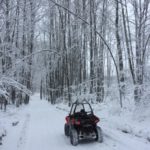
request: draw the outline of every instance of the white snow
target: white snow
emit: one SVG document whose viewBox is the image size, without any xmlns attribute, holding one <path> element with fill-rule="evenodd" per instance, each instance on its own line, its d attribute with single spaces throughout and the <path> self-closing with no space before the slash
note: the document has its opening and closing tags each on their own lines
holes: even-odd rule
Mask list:
<svg viewBox="0 0 150 150">
<path fill-rule="evenodd" d="M 69 109 L 67 105 L 61 104 L 52 106 L 51 104 L 44 100 L 40 100 L 39 95 L 37 94 L 32 97 L 29 105 L 20 107 L 16 109 L 9 107 L 6 113 L 0 111 L 0 132 L 6 132 L 6 136 L 2 139 L 2 145 L 0 145 L 0 150 L 61 150 L 68 150 L 72 149 L 85 150 L 131 150 L 150 150 L 150 142 L 146 139 L 149 135 L 150 128 L 149 123 L 149 118 L 144 117 L 144 120 L 140 120 L 140 118 L 136 118 L 133 120 L 134 116 L 129 113 L 125 113 L 118 108 L 112 110 L 112 108 L 103 103 L 104 104 L 93 104 L 95 114 L 102 119 L 99 124 L 103 130 L 104 138 L 104 143 L 90 142 L 82 142 L 77 146 L 75 147 L 70 144 L 70 139 L 64 135 L 64 129 L 65 117 L 68 113 Z M 128 131 L 129 133 L 122 132 L 122 130 Z M 13 126 L 12 124 L 16 124 Z"/>
</svg>

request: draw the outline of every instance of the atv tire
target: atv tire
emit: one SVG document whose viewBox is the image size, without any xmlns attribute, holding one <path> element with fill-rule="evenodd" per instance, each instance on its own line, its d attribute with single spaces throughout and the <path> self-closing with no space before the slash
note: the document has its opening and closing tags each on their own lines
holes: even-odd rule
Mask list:
<svg viewBox="0 0 150 150">
<path fill-rule="evenodd" d="M 96 141 L 99 141 L 97 142 L 102 143 L 103 141 L 103 135 L 102 130 L 98 125 L 96 128 Z"/>
<path fill-rule="evenodd" d="M 67 136 L 69 136 L 69 125 L 65 124 L 64 129 L 66 137 Z"/>
<path fill-rule="evenodd" d="M 73 146 L 77 146 L 79 141 L 78 135 L 77 131 L 73 128 L 72 130 L 71 128 L 70 135 L 70 141 Z"/>
</svg>

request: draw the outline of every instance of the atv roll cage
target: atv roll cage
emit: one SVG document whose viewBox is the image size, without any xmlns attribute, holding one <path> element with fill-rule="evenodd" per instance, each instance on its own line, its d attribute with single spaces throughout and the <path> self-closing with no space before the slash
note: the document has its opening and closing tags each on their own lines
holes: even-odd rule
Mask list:
<svg viewBox="0 0 150 150">
<path fill-rule="evenodd" d="M 70 111 L 69 115 L 73 115 L 73 114 L 77 113 L 81 112 L 79 113 L 84 113 L 93 114 L 93 112 L 92 108 L 90 104 L 87 100 L 83 100 L 81 103 L 78 99 L 77 101 L 73 103 Z"/>
</svg>

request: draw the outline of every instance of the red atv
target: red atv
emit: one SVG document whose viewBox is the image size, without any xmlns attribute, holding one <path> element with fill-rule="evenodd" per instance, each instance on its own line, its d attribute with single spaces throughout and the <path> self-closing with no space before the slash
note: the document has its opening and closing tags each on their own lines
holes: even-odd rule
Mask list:
<svg viewBox="0 0 150 150">
<path fill-rule="evenodd" d="M 99 118 L 98 117 L 94 115 L 91 105 L 85 100 L 81 102 L 77 101 L 76 102 L 72 104 L 71 110 L 69 114 L 66 118 L 66 122 L 64 128 L 65 134 L 66 136 L 70 136 L 70 140 L 71 144 L 75 146 L 78 145 L 79 141 L 79 140 L 86 139 L 93 139 L 96 141 L 101 142 L 99 143 L 103 142 L 103 137 L 101 128 L 96 124 L 99 122 Z"/>
</svg>

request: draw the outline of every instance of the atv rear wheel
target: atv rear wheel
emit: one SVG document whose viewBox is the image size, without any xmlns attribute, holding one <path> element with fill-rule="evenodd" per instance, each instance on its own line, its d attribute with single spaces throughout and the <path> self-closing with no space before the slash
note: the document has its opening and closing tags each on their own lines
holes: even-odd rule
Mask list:
<svg viewBox="0 0 150 150">
<path fill-rule="evenodd" d="M 65 135 L 68 136 L 69 136 L 69 125 L 67 124 L 65 124 L 64 129 Z"/>
<path fill-rule="evenodd" d="M 103 141 L 103 135 L 102 130 L 98 125 L 96 128 L 96 141 L 99 141 L 97 142 L 102 143 Z"/>
<path fill-rule="evenodd" d="M 79 145 L 78 144 L 79 140 L 77 131 L 75 129 L 71 129 L 70 134 L 70 141 L 73 146 Z"/>
</svg>

